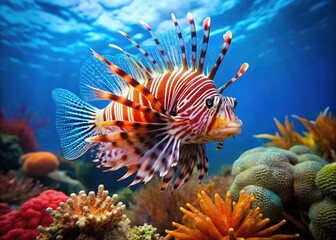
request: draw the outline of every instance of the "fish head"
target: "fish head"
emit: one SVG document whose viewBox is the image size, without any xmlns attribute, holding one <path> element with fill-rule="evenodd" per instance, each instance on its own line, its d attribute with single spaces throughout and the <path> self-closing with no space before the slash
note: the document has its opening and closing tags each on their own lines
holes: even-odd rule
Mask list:
<svg viewBox="0 0 336 240">
<path fill-rule="evenodd" d="M 230 97 L 225 97 L 219 94 L 206 98 L 204 103 L 206 108 L 207 114 L 207 121 L 206 128 L 204 136 L 207 142 L 218 141 L 220 142 L 231 137 L 241 133 L 242 129 L 242 122 L 237 116 L 234 110 L 237 104 L 236 98 Z"/>
</svg>

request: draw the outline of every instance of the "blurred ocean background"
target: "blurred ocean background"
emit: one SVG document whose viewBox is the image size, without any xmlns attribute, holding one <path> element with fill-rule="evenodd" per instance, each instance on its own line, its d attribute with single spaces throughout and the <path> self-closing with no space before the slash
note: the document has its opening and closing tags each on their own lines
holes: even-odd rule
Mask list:
<svg viewBox="0 0 336 240">
<path fill-rule="evenodd" d="M 335 114 L 336 104 L 336 0 L 316 1 L 298 1 L 290 0 L 268 1 L 241 1 L 237 0 L 225 1 L 220 0 L 188 1 L 96 0 L 0 0 L 0 108 L 4 109 L 6 115 L 12 115 L 24 107 L 38 119 L 47 121 L 46 125 L 38 129 L 36 136 L 41 150 L 57 153 L 61 150 L 55 126 L 55 105 L 51 97 L 51 91 L 55 88 L 65 88 L 79 95 L 80 67 L 92 55 L 89 46 L 102 54 L 114 55 L 118 52 L 107 45 L 113 43 L 131 52 L 136 53 L 129 42 L 117 32 L 123 30 L 141 43 L 150 39 L 149 33 L 139 24 L 138 20 L 146 21 L 155 32 L 159 33 L 174 27 L 169 14 L 174 12 L 180 24 L 189 34 L 189 28 L 186 16 L 187 12 L 192 12 L 201 37 L 201 25 L 204 18 L 211 16 L 211 31 L 210 48 L 214 45 L 221 48 L 223 41 L 222 35 L 230 28 L 233 34 L 233 40 L 229 50 L 215 79 L 216 85 L 221 86 L 234 75 L 243 62 L 248 62 L 250 67 L 244 76 L 226 90 L 223 95 L 236 97 L 238 102 L 236 112 L 244 124 L 242 134 L 226 141 L 221 151 L 215 151 L 216 144 L 208 144 L 207 149 L 209 158 L 210 174 L 217 173 L 219 166 L 226 163 L 231 163 L 246 150 L 262 144 L 262 140 L 254 138 L 253 135 L 261 133 L 273 133 L 277 130 L 273 118 L 283 122 L 286 116 L 297 115 L 310 119 L 315 119 L 317 115 L 327 107 Z M 292 118 L 298 128 L 301 124 Z M 104 175 L 108 179 L 115 173 Z"/>
</svg>

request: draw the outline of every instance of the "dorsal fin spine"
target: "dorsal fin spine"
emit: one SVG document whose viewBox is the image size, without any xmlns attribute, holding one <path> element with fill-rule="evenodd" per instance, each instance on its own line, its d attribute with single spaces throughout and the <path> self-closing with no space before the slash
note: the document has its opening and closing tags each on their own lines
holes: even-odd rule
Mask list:
<svg viewBox="0 0 336 240">
<path fill-rule="evenodd" d="M 191 69 L 194 70 L 196 69 L 196 58 L 197 44 L 196 33 L 196 29 L 194 21 L 191 13 L 190 12 L 187 14 L 187 18 L 189 22 L 191 34 L 191 40 L 192 58 L 192 65 Z"/>
<path fill-rule="evenodd" d="M 155 34 L 147 23 L 143 21 L 140 21 L 141 24 L 148 30 L 152 37 L 155 43 L 158 48 L 158 49 L 166 64 L 168 69 L 173 70 L 174 68 L 171 62 L 167 56 L 167 55 L 164 50 L 160 42 Z"/>
<path fill-rule="evenodd" d="M 155 110 L 161 113 L 165 114 L 167 112 L 158 100 L 150 91 L 150 90 L 141 84 L 135 79 L 120 68 L 112 63 L 96 52 L 92 49 L 91 49 L 95 57 L 103 62 L 108 66 L 109 66 L 112 71 L 130 85 L 137 91 L 141 94 L 151 103 Z"/>
<path fill-rule="evenodd" d="M 174 14 L 172 12 L 171 17 L 174 23 L 178 37 L 180 45 L 182 58 L 183 70 L 187 70 L 189 68 L 188 65 L 186 54 L 186 49 L 184 41 L 180 27 Z"/>
<path fill-rule="evenodd" d="M 206 54 L 208 45 L 209 38 L 210 32 L 210 19 L 209 17 L 205 19 L 203 23 L 203 27 L 204 31 L 203 38 L 202 46 L 200 56 L 197 72 L 200 74 L 204 72 L 203 71 L 205 59 Z"/>
</svg>

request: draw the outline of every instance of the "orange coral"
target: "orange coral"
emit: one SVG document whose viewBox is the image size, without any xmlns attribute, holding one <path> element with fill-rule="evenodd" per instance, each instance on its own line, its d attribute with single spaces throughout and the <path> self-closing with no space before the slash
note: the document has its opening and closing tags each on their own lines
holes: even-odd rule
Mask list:
<svg viewBox="0 0 336 240">
<path fill-rule="evenodd" d="M 330 162 L 336 161 L 336 119 L 330 111 L 328 114 L 328 107 L 323 112 L 319 114 L 315 121 L 310 121 L 302 117 L 294 116 L 297 119 L 304 125 L 307 130 L 303 135 L 295 131 L 294 124 L 289 122 L 288 118 L 286 117 L 284 125 L 282 125 L 279 121 L 275 119 L 276 125 L 280 133 L 276 132 L 275 135 L 267 134 L 259 134 L 254 136 L 258 138 L 264 138 L 272 141 L 265 145 L 271 146 L 275 146 L 287 150 L 296 145 L 303 145 L 308 147 L 316 152 L 320 156 Z"/>
<path fill-rule="evenodd" d="M 23 171 L 29 175 L 36 176 L 45 176 L 49 173 L 57 169 L 59 165 L 59 161 L 57 157 L 53 154 L 49 152 L 31 152 L 33 153 L 28 153 L 21 156 L 20 161 Z"/>
<path fill-rule="evenodd" d="M 269 223 L 270 219 L 267 218 L 262 220 L 262 215 L 259 208 L 251 209 L 252 204 L 254 199 L 253 194 L 247 195 L 245 191 L 241 191 L 238 203 L 232 202 L 231 197 L 229 192 L 227 192 L 225 201 L 216 193 L 214 196 L 214 203 L 204 191 L 203 191 L 198 195 L 198 199 L 202 212 L 197 209 L 191 204 L 187 204 L 188 209 L 182 208 L 180 209 L 184 216 L 184 220 L 192 223 L 191 227 L 186 226 L 175 222 L 172 224 L 178 229 L 172 230 L 165 230 L 168 234 L 165 239 L 169 239 L 174 236 L 176 240 L 190 239 L 209 240 L 220 240 L 267 239 L 291 239 L 298 238 L 300 234 L 291 235 L 273 234 L 287 221 L 283 220 L 277 224 L 264 229 L 263 228 Z"/>
</svg>

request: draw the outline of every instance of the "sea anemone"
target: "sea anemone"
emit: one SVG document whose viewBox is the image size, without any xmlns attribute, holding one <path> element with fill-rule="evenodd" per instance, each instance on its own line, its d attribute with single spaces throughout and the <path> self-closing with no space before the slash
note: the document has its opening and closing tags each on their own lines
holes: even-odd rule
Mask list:
<svg viewBox="0 0 336 240">
<path fill-rule="evenodd" d="M 174 222 L 173 225 L 177 228 L 174 230 L 165 230 L 168 234 L 165 239 L 169 239 L 174 236 L 176 240 L 190 239 L 209 240 L 222 240 L 253 239 L 291 239 L 298 238 L 299 234 L 292 235 L 274 234 L 286 221 L 284 220 L 274 225 L 264 229 L 265 226 L 269 223 L 270 219 L 266 218 L 262 220 L 262 215 L 259 208 L 253 209 L 251 207 L 254 199 L 253 194 L 247 195 L 245 191 L 241 191 L 238 203 L 232 202 L 230 192 L 227 192 L 225 201 L 217 194 L 214 195 L 214 203 L 210 198 L 203 190 L 198 196 L 198 199 L 201 210 L 199 210 L 190 204 L 186 204 L 189 210 L 182 207 L 181 211 L 184 215 L 184 220 L 191 223 L 191 226 L 187 226 Z"/>
</svg>

